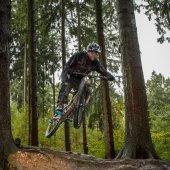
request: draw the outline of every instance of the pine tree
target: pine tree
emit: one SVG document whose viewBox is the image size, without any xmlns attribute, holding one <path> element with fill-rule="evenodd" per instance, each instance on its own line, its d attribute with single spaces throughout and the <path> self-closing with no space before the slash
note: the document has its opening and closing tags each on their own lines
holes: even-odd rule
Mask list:
<svg viewBox="0 0 170 170">
<path fill-rule="evenodd" d="M 113 135 L 112 115 L 111 110 L 111 103 L 109 95 L 109 86 L 107 81 L 102 80 L 101 82 L 102 88 L 102 96 L 103 108 L 104 126 L 104 131 L 105 149 L 105 157 L 108 158 L 114 158 L 115 156 L 114 144 Z M 96 16 L 97 32 L 99 45 L 101 46 L 102 51 L 100 56 L 99 57 L 101 63 L 106 69 L 106 65 L 105 48 L 105 41 L 103 32 L 103 28 L 102 9 L 102 0 L 96 0 Z"/>
<path fill-rule="evenodd" d="M 0 0 L 0 26 L 1 24 L 0 31 L 0 137 L 1 135 L 0 144 L 0 169 L 7 169 L 6 165 L 8 156 L 9 153 L 14 151 L 18 148 L 15 147 L 11 132 L 11 125 L 10 106 L 10 97 L 9 88 L 10 84 L 9 79 L 9 40 L 10 32 L 9 28 L 10 12 L 10 5 L 11 1 L 9 0 Z"/>
<path fill-rule="evenodd" d="M 62 18 L 62 68 L 63 70 L 66 63 L 66 47 L 65 42 L 66 44 L 65 37 L 65 17 L 66 13 L 65 8 L 65 0 L 62 0 L 62 12 L 61 10 Z M 67 120 L 63 123 L 65 123 L 64 126 L 65 124 L 64 128 L 65 136 L 65 150 L 67 151 L 71 151 L 70 135 L 70 128 L 69 123 Z"/>
<path fill-rule="evenodd" d="M 78 45 L 78 49 L 79 51 L 83 50 L 81 48 L 81 25 L 80 10 L 80 4 L 79 0 L 77 0 L 76 4 L 77 16 L 77 24 L 78 22 L 77 33 Z M 82 125 L 83 141 L 83 152 L 84 154 L 88 154 L 88 148 L 87 139 L 86 124 L 86 116 L 84 113 L 83 118 Z"/>
<path fill-rule="evenodd" d="M 119 27 L 122 59 L 123 73 L 124 84 L 125 102 L 125 117 L 126 127 L 125 142 L 122 150 L 116 158 L 135 158 L 133 159 L 140 158 L 140 159 L 147 158 L 159 158 L 156 153 L 152 143 L 149 124 L 149 117 L 146 92 L 144 79 L 141 62 L 140 53 L 137 34 L 137 30 L 135 20 L 134 8 L 133 4 L 133 0 L 117 0 L 117 8 Z"/>
<path fill-rule="evenodd" d="M 37 103 L 37 63 L 35 53 L 35 23 L 34 19 L 35 7 L 34 0 L 29 0 L 27 1 L 28 5 L 28 51 L 29 69 L 29 144 L 34 146 L 38 146 L 38 120 Z"/>
</svg>

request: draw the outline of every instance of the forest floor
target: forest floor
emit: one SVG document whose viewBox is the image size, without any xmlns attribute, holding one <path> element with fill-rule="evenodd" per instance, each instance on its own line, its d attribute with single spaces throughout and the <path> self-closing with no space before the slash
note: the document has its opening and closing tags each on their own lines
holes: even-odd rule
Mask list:
<svg viewBox="0 0 170 170">
<path fill-rule="evenodd" d="M 81 154 L 74 153 L 70 152 L 60 152 L 47 149 L 41 149 L 41 150 L 38 148 L 30 149 L 26 148 L 28 149 L 21 150 L 16 153 L 10 155 L 9 158 L 9 169 L 12 170 L 170 170 L 170 164 L 168 164 L 162 161 L 158 160 L 150 160 L 152 159 L 144 160 L 135 160 L 131 159 L 121 160 L 111 160 L 99 159 L 92 156 Z"/>
</svg>

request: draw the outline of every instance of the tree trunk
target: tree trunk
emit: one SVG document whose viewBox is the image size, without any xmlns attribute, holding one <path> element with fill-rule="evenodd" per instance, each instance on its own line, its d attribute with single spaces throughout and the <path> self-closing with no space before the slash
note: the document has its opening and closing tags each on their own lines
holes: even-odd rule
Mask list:
<svg viewBox="0 0 170 170">
<path fill-rule="evenodd" d="M 125 114 L 126 130 L 124 147 L 117 157 L 118 158 L 138 158 L 142 159 L 149 158 L 158 158 L 152 143 L 149 125 L 149 115 L 147 105 L 147 101 L 146 92 L 143 73 L 142 68 L 141 60 L 137 34 L 137 30 L 135 20 L 134 9 L 133 4 L 133 0 L 117 0 L 117 7 L 119 27 L 121 46 L 122 61 L 123 71 L 124 84 L 125 102 Z"/>
<path fill-rule="evenodd" d="M 37 104 L 37 66 L 35 52 L 35 31 L 34 12 L 34 0 L 29 0 L 27 1 L 28 3 L 28 49 L 29 67 L 29 145 L 38 146 L 38 121 Z"/>
<path fill-rule="evenodd" d="M 10 106 L 10 101 L 9 86 L 10 88 L 9 81 L 9 38 L 10 32 L 9 28 L 10 12 L 10 0 L 0 0 L 0 169 L 7 169 L 7 161 L 8 155 L 9 153 L 17 150 L 17 149 L 14 143 L 11 132 L 11 125 Z"/>
<path fill-rule="evenodd" d="M 86 125 L 86 117 L 84 116 L 86 116 L 84 113 L 83 118 L 82 124 L 83 138 L 83 152 L 84 154 L 88 154 L 88 147 L 87 138 Z"/>
<path fill-rule="evenodd" d="M 24 71 L 23 69 L 24 73 L 24 91 L 23 94 L 24 92 L 23 98 L 24 102 L 23 103 L 25 112 L 26 111 L 27 97 L 27 42 L 25 43 L 24 56 Z"/>
<path fill-rule="evenodd" d="M 43 68 L 42 73 L 43 71 L 42 76 L 42 118 L 44 119 L 45 110 L 44 112 L 45 104 L 45 98 L 44 100 L 45 92 L 45 76 L 46 78 L 45 74 L 46 70 L 45 67 L 45 63 L 43 63 Z"/>
<path fill-rule="evenodd" d="M 23 94 L 23 98 L 24 114 L 25 118 L 24 119 L 25 123 L 24 128 L 25 132 L 28 128 L 28 116 L 27 118 L 28 112 L 28 72 L 27 67 L 28 69 L 27 54 L 27 37 L 26 39 L 24 51 L 24 71 L 23 69 L 24 74 L 23 77 L 24 81 Z M 26 135 L 25 139 L 26 138 L 28 139 Z"/>
<path fill-rule="evenodd" d="M 80 25 L 81 25 L 80 15 L 80 11 L 79 0 L 77 0 L 76 7 L 77 12 L 78 26 L 77 31 L 78 45 L 78 49 L 79 51 L 83 50 L 81 48 L 81 29 Z M 84 154 L 88 154 L 88 147 L 87 140 L 86 125 L 86 117 L 87 116 L 83 115 L 82 127 L 83 139 L 83 152 Z"/>
<path fill-rule="evenodd" d="M 78 44 L 78 48 L 80 52 L 81 50 L 81 26 L 80 28 L 81 23 L 79 22 L 81 22 L 80 17 L 80 7 L 79 0 L 77 0 L 76 7 L 77 13 L 77 17 L 78 21 L 77 19 L 78 25 L 77 32 Z"/>
<path fill-rule="evenodd" d="M 65 11 L 66 13 L 65 8 L 65 0 L 62 0 L 62 12 L 61 10 L 62 18 L 62 66 L 63 70 L 66 63 L 66 47 L 65 42 L 66 44 L 65 37 Z M 67 151 L 71 151 L 70 136 L 70 128 L 69 123 L 66 119 L 64 126 L 65 136 L 65 150 Z"/>
<path fill-rule="evenodd" d="M 56 102 L 55 99 L 55 65 L 54 67 L 55 63 L 55 59 L 56 55 L 55 57 L 54 46 L 54 42 L 52 42 L 52 48 L 53 62 L 52 70 L 53 74 L 52 72 L 53 76 L 51 77 L 53 77 L 52 81 L 53 79 L 52 83 L 53 95 L 53 113 L 55 113 Z"/>
<path fill-rule="evenodd" d="M 115 156 L 114 144 L 113 135 L 112 115 L 111 110 L 111 104 L 109 94 L 109 86 L 107 81 L 103 81 L 102 79 L 101 83 L 102 87 L 102 91 L 103 107 L 104 125 L 104 131 L 105 149 L 105 157 L 108 158 L 114 158 Z M 103 28 L 102 9 L 102 0 L 96 0 L 96 15 L 97 33 L 99 45 L 101 46 L 102 51 L 99 59 L 100 59 L 101 64 L 106 68 L 106 64 L 105 49 L 105 41 L 103 32 Z"/>
<path fill-rule="evenodd" d="M 53 113 L 55 113 L 56 102 L 55 99 L 55 71 L 53 71 L 53 79 L 52 83 L 53 95 Z"/>
</svg>

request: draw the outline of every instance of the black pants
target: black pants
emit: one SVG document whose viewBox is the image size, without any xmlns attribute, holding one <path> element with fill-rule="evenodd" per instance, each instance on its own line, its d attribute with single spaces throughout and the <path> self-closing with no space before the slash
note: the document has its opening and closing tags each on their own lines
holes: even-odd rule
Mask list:
<svg viewBox="0 0 170 170">
<path fill-rule="evenodd" d="M 62 81 L 61 88 L 59 92 L 57 104 L 59 105 L 62 104 L 67 104 L 68 102 L 68 97 L 71 90 L 74 89 L 76 91 L 78 90 L 81 80 L 82 79 L 78 79 L 76 78 L 70 77 L 70 79 L 63 79 L 66 81 Z"/>
</svg>

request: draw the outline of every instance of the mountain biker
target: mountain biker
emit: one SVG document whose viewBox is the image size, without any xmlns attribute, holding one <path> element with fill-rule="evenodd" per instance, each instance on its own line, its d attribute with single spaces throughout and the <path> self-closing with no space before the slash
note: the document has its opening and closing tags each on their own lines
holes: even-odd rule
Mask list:
<svg viewBox="0 0 170 170">
<path fill-rule="evenodd" d="M 111 73 L 107 72 L 105 68 L 101 65 L 97 59 L 97 54 L 101 52 L 100 47 L 97 43 L 92 42 L 87 46 L 87 50 L 86 51 L 74 53 L 70 59 L 69 59 L 64 68 L 61 75 L 62 82 L 60 91 L 59 92 L 57 104 L 57 107 L 55 111 L 54 117 L 58 119 L 59 118 L 62 116 L 63 112 L 64 104 L 67 104 L 68 102 L 68 96 L 72 88 L 76 90 L 78 90 L 78 88 L 82 78 L 83 78 L 83 75 L 77 75 L 73 73 L 75 72 L 87 74 L 93 71 L 96 71 L 104 76 L 106 76 L 107 77 L 109 81 L 113 81 L 115 79 L 113 75 Z"/>
</svg>

